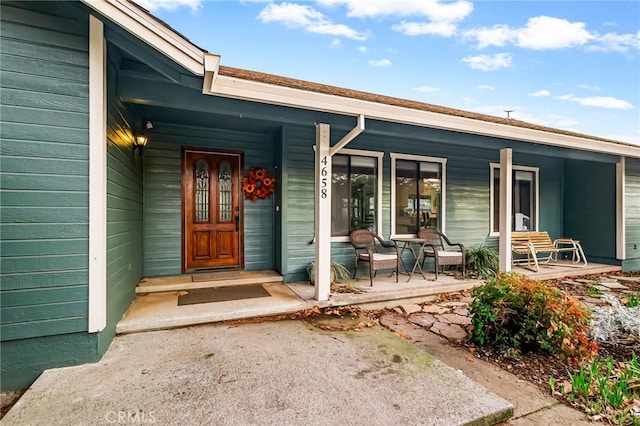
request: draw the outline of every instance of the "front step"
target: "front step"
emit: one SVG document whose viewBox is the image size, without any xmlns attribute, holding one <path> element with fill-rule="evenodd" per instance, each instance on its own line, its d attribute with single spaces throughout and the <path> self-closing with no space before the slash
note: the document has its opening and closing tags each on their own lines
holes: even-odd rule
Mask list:
<svg viewBox="0 0 640 426">
<path fill-rule="evenodd" d="M 201 274 L 191 274 L 168 277 L 155 277 L 143 278 L 138 284 L 136 288 L 136 294 L 144 294 L 177 291 L 185 291 L 205 288 L 254 284 L 277 283 L 283 283 L 283 276 L 272 270 L 263 270 L 259 271 L 242 271 L 220 272 Z"/>
</svg>

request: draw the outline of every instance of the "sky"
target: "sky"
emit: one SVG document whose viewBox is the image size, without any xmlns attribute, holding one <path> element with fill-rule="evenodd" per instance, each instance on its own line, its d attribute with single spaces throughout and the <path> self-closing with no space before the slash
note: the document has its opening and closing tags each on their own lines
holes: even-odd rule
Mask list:
<svg viewBox="0 0 640 426">
<path fill-rule="evenodd" d="M 640 145 L 640 0 L 572 1 L 362 0 L 272 1 L 136 0 L 139 4 L 202 49 L 221 56 L 222 65 L 267 73 L 502 117 L 508 117 L 537 124 Z"/>
</svg>

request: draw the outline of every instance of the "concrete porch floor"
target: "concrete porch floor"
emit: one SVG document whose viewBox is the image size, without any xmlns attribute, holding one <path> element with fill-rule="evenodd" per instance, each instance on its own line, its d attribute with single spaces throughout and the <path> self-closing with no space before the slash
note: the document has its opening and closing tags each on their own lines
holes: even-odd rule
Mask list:
<svg viewBox="0 0 640 426">
<path fill-rule="evenodd" d="M 191 275 L 145 279 L 139 284 L 136 296 L 116 328 L 116 334 L 122 334 L 167 329 L 202 324 L 291 313 L 315 307 L 357 305 L 370 309 L 390 308 L 409 303 L 427 302 L 434 299 L 436 295 L 462 291 L 480 284 L 481 280 L 457 279 L 451 275 L 439 274 L 437 282 L 433 273 L 425 273 L 426 279 L 416 274 L 408 281 L 406 275 L 401 274 L 397 284 L 394 277 L 380 272 L 374 279 L 373 287 L 369 285 L 369 279 L 360 276 L 349 284 L 363 291 L 359 293 L 333 293 L 329 301 L 315 301 L 314 296 L 315 288 L 307 282 L 283 283 L 281 276 L 273 271 L 262 271 L 246 272 L 229 273 L 228 280 L 221 276 L 214 281 L 193 281 Z M 210 287 L 251 284 L 260 283 L 270 293 L 270 297 L 178 306 L 178 291 Z M 515 266 L 514 271 L 541 280 L 619 271 L 621 267 L 601 264 L 591 264 L 581 268 L 559 265 L 546 265 L 537 273 Z"/>
</svg>

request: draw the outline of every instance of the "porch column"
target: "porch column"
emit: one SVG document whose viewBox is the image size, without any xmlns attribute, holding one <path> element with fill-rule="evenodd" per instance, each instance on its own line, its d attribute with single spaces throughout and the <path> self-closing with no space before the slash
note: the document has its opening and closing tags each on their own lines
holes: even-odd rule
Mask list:
<svg viewBox="0 0 640 426">
<path fill-rule="evenodd" d="M 621 156 L 618 163 L 616 165 L 616 228 L 617 232 L 616 243 L 616 258 L 619 260 L 626 260 L 626 216 L 625 212 L 626 206 L 625 202 L 626 194 L 626 168 L 625 157 Z"/>
<path fill-rule="evenodd" d="M 499 214 L 499 268 L 501 271 L 510 272 L 512 268 L 511 233 L 512 221 L 512 196 L 513 192 L 512 185 L 512 148 L 505 148 L 500 150 L 500 169 Z"/>
<path fill-rule="evenodd" d="M 330 284 L 331 278 L 330 274 L 331 252 L 331 190 L 332 164 L 330 152 L 330 128 L 329 124 L 319 123 L 316 128 L 315 187 L 315 260 L 316 264 L 315 273 L 315 299 L 319 301 L 328 300 L 330 296 Z"/>
</svg>

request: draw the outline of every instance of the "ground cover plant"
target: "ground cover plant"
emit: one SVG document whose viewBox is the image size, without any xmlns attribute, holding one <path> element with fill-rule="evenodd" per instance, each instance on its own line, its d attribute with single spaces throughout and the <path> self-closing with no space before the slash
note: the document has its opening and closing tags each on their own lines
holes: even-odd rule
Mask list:
<svg viewBox="0 0 640 426">
<path fill-rule="evenodd" d="M 532 383 L 564 402 L 584 411 L 592 420 L 621 425 L 640 425 L 640 370 L 638 356 L 640 349 L 640 311 L 636 302 L 640 295 L 640 282 L 624 281 L 629 290 L 603 293 L 596 283 L 611 274 L 580 277 L 580 285 L 568 284 L 569 280 L 551 280 L 534 282 L 509 274 L 499 276 L 474 291 L 477 297 L 470 309 L 474 316 L 468 342 L 462 344 L 479 358 L 490 361 Z M 587 325 L 579 300 L 593 300 L 594 296 L 599 298 L 602 306 L 589 308 Z M 496 324 L 505 325 L 509 332 L 495 329 Z M 566 334 L 559 345 L 556 333 Z M 533 324 L 539 325 L 539 330 L 531 330 Z M 638 272 L 624 275 L 640 277 Z M 521 322 L 521 329 L 515 326 L 514 322 Z M 525 306 L 530 308 L 530 312 L 522 312 Z M 475 328 L 487 326 L 481 332 Z"/>
</svg>

